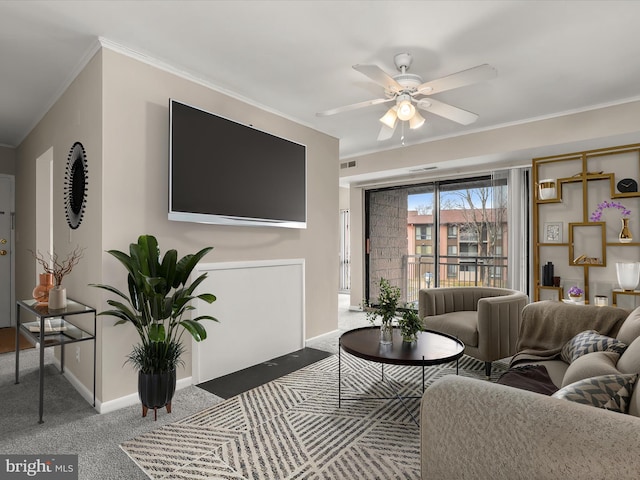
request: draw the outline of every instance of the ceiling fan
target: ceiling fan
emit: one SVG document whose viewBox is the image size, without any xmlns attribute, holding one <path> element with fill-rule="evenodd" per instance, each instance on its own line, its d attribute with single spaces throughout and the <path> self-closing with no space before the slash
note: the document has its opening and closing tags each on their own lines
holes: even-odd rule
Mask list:
<svg viewBox="0 0 640 480">
<path fill-rule="evenodd" d="M 365 75 L 384 88 L 385 98 L 380 98 L 340 107 L 317 113 L 316 116 L 326 116 L 379 104 L 394 102 L 394 104 L 380 119 L 383 125 L 378 136 L 378 140 L 385 140 L 391 138 L 395 130 L 398 119 L 402 121 L 408 121 L 411 129 L 421 128 L 426 119 L 417 111 L 420 109 L 464 125 L 469 125 L 477 120 L 479 115 L 439 101 L 430 96 L 438 93 L 469 85 L 495 77 L 497 73 L 493 67 L 487 64 L 481 65 L 431 81 L 424 82 L 420 76 L 407 72 L 412 62 L 412 55 L 408 53 L 401 53 L 394 56 L 394 63 L 400 73 L 393 76 L 389 75 L 376 65 L 353 65 L 355 70 Z"/>
</svg>

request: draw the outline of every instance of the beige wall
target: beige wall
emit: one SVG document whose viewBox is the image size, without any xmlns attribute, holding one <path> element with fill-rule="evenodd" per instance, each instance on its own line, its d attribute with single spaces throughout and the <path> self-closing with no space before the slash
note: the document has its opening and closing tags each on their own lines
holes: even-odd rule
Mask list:
<svg viewBox="0 0 640 480">
<path fill-rule="evenodd" d="M 349 194 L 350 196 L 349 188 L 344 187 L 340 187 L 339 190 L 339 209 L 342 210 L 348 210 L 349 208 Z"/>
<path fill-rule="evenodd" d="M 109 50 L 103 50 L 104 158 L 103 179 L 104 191 L 102 219 L 103 243 L 105 249 L 124 249 L 141 234 L 153 234 L 158 238 L 161 249 L 176 248 L 181 255 L 194 252 L 205 246 L 213 246 L 214 250 L 204 258 L 204 262 L 215 262 L 293 258 L 304 258 L 306 263 L 306 337 L 310 338 L 337 328 L 337 271 L 338 233 L 337 229 L 338 195 L 338 144 L 337 140 L 221 94 L 203 86 Z M 169 97 L 306 145 L 307 149 L 308 207 L 308 228 L 304 230 L 208 225 L 167 221 Z M 136 391 L 133 373 L 127 368 L 122 369 L 122 360 L 135 340 L 132 328 L 113 325 L 106 319 L 103 323 L 103 345 L 109 345 L 109 352 L 104 354 L 104 401 Z M 124 270 L 112 257 L 103 254 L 104 272 L 101 281 L 125 288 Z M 179 376 L 189 376 L 191 363 L 187 355 L 185 371 Z M 248 296 L 252 286 L 247 285 Z M 256 322 L 261 320 L 257 311 Z"/>
<path fill-rule="evenodd" d="M 63 258 L 78 245 L 85 248 L 83 259 L 63 281 L 70 298 L 96 306 L 97 294 L 86 284 L 100 279 L 102 250 L 100 213 L 101 209 L 101 193 L 100 172 L 102 168 L 101 115 L 101 72 L 100 53 L 98 53 L 72 83 L 67 90 L 21 144 L 17 149 L 16 170 L 16 298 L 30 298 L 37 272 L 40 271 L 30 251 L 35 249 L 36 232 L 35 221 L 36 198 L 35 185 L 37 158 L 51 148 L 53 152 L 53 243 L 55 251 Z M 68 154 L 76 140 L 84 145 L 88 162 L 89 182 L 86 212 L 81 227 L 73 231 L 67 226 L 64 205 L 64 178 Z M 92 387 L 92 346 L 87 342 L 76 345 L 81 348 L 81 363 L 75 362 L 75 346 L 71 346 L 74 353 L 68 356 L 64 366 L 90 391 Z M 98 343 L 98 372 L 100 372 L 100 347 Z M 101 383 L 97 381 L 97 392 L 100 399 Z M 93 328 L 92 319 L 82 320 Z"/>
<path fill-rule="evenodd" d="M 589 144 L 585 149 L 640 142 L 640 101 L 625 104 L 481 132 L 355 157 L 356 167 L 339 172 L 345 177 L 362 175 L 371 172 L 387 171 L 391 174 L 392 170 L 471 158 L 479 158 L 469 166 L 444 172 L 438 169 L 429 177 L 423 176 L 414 181 L 436 179 L 444 173 L 448 175 L 483 171 L 488 172 L 495 168 L 506 168 L 510 165 L 531 164 L 532 152 L 540 149 L 548 154 L 577 151 L 576 143 L 585 142 Z M 351 232 L 351 306 L 357 306 L 364 297 L 364 192 L 367 187 L 352 183 L 350 198 Z M 491 164 L 489 159 L 502 157 L 501 164 Z M 412 181 L 404 178 L 404 183 Z"/>
<path fill-rule="evenodd" d="M 15 175 L 16 152 L 15 148 L 0 146 L 0 174 Z"/>
<path fill-rule="evenodd" d="M 34 160 L 53 143 L 56 184 L 60 182 L 68 150 L 76 139 L 84 142 L 89 159 L 89 211 L 79 229 L 70 234 L 61 209 L 63 193 L 57 186 L 54 195 L 54 239 L 56 244 L 88 246 L 85 258 L 72 274 L 67 287 L 72 297 L 105 310 L 110 295 L 89 287 L 88 283 L 107 283 L 126 290 L 126 275 L 119 263 L 104 251 L 111 249 L 125 250 L 141 234 L 153 234 L 158 238 L 161 250 L 176 248 L 181 256 L 207 246 L 216 247 L 203 261 L 214 262 L 292 258 L 304 258 L 306 263 L 305 295 L 306 338 L 337 329 L 338 250 L 338 140 L 219 93 L 202 85 L 104 48 L 99 52 L 66 93 L 20 147 L 18 158 L 26 164 L 19 169 L 20 234 L 23 252 L 34 243 L 33 210 Z M 276 228 L 232 227 L 167 221 L 169 98 L 173 98 L 306 145 L 307 149 L 308 228 L 304 230 Z M 99 320 L 99 344 L 98 399 L 104 403 L 137 392 L 136 376 L 131 367 L 123 366 L 124 358 L 137 339 L 134 328 L 114 325 L 114 318 L 102 316 Z M 30 254 L 20 255 L 18 265 L 27 267 L 19 282 L 19 297 L 29 297 L 36 270 Z M 185 357 L 186 368 L 178 373 L 181 379 L 191 374 L 190 354 Z M 83 376 L 84 385 L 91 385 Z"/>
</svg>

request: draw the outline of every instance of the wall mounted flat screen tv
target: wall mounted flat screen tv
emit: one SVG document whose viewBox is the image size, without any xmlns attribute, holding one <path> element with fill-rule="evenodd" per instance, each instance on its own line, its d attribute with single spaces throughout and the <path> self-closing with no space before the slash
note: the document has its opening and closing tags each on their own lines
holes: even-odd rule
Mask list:
<svg viewBox="0 0 640 480">
<path fill-rule="evenodd" d="M 169 209 L 168 220 L 231 225 L 270 226 L 297 228 L 306 228 L 306 147 L 302 145 L 170 99 Z"/>
</svg>

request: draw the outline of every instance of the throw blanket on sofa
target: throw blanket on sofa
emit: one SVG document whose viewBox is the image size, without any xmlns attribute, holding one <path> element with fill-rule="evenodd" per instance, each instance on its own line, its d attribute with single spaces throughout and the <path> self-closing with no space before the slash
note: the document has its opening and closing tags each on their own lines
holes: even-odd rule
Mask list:
<svg viewBox="0 0 640 480">
<path fill-rule="evenodd" d="M 560 353 L 564 344 L 578 333 L 591 329 L 596 330 L 603 335 L 615 337 L 620 327 L 629 314 L 624 310 L 612 307 L 602 307 L 574 305 L 550 301 L 530 303 L 523 309 L 522 322 L 516 349 L 518 353 L 511 359 L 511 365 L 528 360 L 550 360 L 556 358 Z M 580 309 L 580 315 L 576 315 L 576 309 Z"/>
<path fill-rule="evenodd" d="M 558 388 L 553 382 L 550 377 L 545 366 L 541 365 L 525 365 L 510 368 L 500 376 L 496 383 L 513 387 L 538 393 L 549 396 L 556 392 Z"/>
</svg>

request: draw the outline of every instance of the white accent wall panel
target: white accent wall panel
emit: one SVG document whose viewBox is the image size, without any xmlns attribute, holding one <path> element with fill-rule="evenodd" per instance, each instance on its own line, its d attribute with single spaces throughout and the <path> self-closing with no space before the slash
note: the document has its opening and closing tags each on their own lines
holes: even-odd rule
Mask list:
<svg viewBox="0 0 640 480">
<path fill-rule="evenodd" d="M 192 343 L 192 377 L 195 384 L 204 382 L 304 348 L 304 259 L 276 260 L 199 264 L 193 272 L 194 279 L 206 271 L 208 275 L 197 291 L 213 293 L 218 298 L 212 305 L 201 301 L 193 302 L 196 309 L 191 316 L 212 315 L 221 322 L 202 321 L 208 333 L 205 341 Z"/>
</svg>

